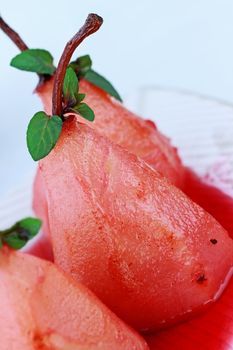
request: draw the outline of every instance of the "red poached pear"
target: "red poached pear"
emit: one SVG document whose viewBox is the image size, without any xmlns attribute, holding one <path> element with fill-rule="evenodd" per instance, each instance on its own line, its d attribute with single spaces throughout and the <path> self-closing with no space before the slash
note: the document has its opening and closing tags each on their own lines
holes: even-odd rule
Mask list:
<svg viewBox="0 0 233 350">
<path fill-rule="evenodd" d="M 48 219 L 56 264 L 72 275 L 74 279 L 85 284 L 119 316 L 139 330 L 153 330 L 175 322 L 186 317 L 217 298 L 223 289 L 225 280 L 229 275 L 233 261 L 233 243 L 226 232 L 213 218 L 160 175 L 137 158 L 84 124 L 78 123 L 75 118 L 71 118 L 64 123 L 62 133 L 57 144 L 52 152 L 39 163 L 45 194 Z"/>
<path fill-rule="evenodd" d="M 11 251 L 7 248 L 3 248 L 0 252 L 0 307 L 1 311 L 0 324 L 1 350 L 53 350 L 102 349 L 143 350 L 148 348 L 144 340 L 120 320 L 110 311 L 89 291 L 83 286 L 73 281 L 63 273 L 58 270 L 53 264 L 29 255 Z"/>
</svg>

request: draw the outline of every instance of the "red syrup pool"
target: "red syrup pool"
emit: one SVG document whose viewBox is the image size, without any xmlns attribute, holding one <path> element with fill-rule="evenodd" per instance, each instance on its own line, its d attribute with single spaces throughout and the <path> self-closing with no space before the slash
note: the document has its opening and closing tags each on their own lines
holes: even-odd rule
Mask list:
<svg viewBox="0 0 233 350">
<path fill-rule="evenodd" d="M 225 350 L 233 349 L 233 278 L 232 278 L 222 296 L 206 310 L 201 314 L 192 319 L 172 328 L 159 332 L 155 335 L 145 337 L 149 345 L 152 350 Z M 214 186 L 207 183 L 205 179 L 201 179 L 194 173 L 187 168 L 184 191 L 190 198 L 201 206 L 219 221 L 224 228 L 228 231 L 230 236 L 233 238 L 233 198 Z"/>
<path fill-rule="evenodd" d="M 219 183 L 219 187 L 209 184 L 206 180 L 199 177 L 193 172 L 187 168 L 186 173 L 184 187 L 183 191 L 195 202 L 197 203 L 213 216 L 228 232 L 233 239 L 233 197 L 224 193 L 221 189 L 221 183 Z"/>
</svg>

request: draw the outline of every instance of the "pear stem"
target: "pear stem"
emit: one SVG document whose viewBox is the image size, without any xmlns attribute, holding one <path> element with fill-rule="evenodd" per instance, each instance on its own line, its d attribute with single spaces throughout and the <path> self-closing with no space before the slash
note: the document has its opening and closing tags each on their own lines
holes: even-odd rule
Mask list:
<svg viewBox="0 0 233 350">
<path fill-rule="evenodd" d="M 85 38 L 96 32 L 101 26 L 103 22 L 102 18 L 96 14 L 89 14 L 84 24 L 81 28 L 66 45 L 59 61 L 57 69 L 55 74 L 53 90 L 52 103 L 53 107 L 52 110 L 52 114 L 55 115 L 62 116 L 62 97 L 63 83 L 67 67 L 75 50 Z"/>
<path fill-rule="evenodd" d="M 17 32 L 16 32 L 5 22 L 1 16 L 0 17 L 0 27 L 2 30 L 12 41 L 18 47 L 20 51 L 24 51 L 28 49 L 28 47 L 22 39 Z"/>
<path fill-rule="evenodd" d="M 22 39 L 19 34 L 10 27 L 4 20 L 0 15 L 0 28 L 11 40 L 19 49 L 22 52 L 29 49 L 29 48 L 26 44 Z M 51 77 L 45 74 L 37 74 L 39 78 L 39 82 L 38 86 Z"/>
</svg>

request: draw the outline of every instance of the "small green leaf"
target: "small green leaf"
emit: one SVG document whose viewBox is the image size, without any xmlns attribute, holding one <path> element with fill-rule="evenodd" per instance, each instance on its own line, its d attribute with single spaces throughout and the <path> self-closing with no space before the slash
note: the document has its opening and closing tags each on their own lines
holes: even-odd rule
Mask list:
<svg viewBox="0 0 233 350">
<path fill-rule="evenodd" d="M 95 117 L 93 110 L 86 104 L 84 103 L 80 103 L 80 104 L 74 107 L 73 110 L 77 113 L 79 114 L 84 118 L 90 121 L 94 121 Z"/>
<path fill-rule="evenodd" d="M 89 70 L 92 66 L 92 61 L 90 57 L 90 55 L 83 55 L 85 56 L 80 56 L 76 61 L 76 62 L 80 68 L 81 69 L 85 69 Z"/>
<path fill-rule="evenodd" d="M 86 96 L 86 94 L 78 94 L 77 97 L 77 104 L 78 104 L 84 100 Z"/>
<path fill-rule="evenodd" d="M 85 75 L 85 79 L 93 84 L 98 87 L 99 87 L 118 100 L 122 102 L 122 100 L 120 96 L 111 83 L 102 76 L 96 72 L 91 69 L 87 71 L 87 72 Z"/>
<path fill-rule="evenodd" d="M 76 60 L 76 63 L 79 69 L 84 73 L 91 69 L 92 65 L 92 61 L 89 55 L 85 55 L 80 57 Z"/>
<path fill-rule="evenodd" d="M 92 61 L 89 55 L 79 57 L 76 61 L 70 63 L 70 65 L 74 70 L 78 76 L 80 78 L 84 77 L 84 76 L 88 70 L 90 70 L 92 66 Z"/>
<path fill-rule="evenodd" d="M 64 101 L 71 106 L 74 106 L 76 103 L 77 105 L 77 98 L 79 86 L 78 83 L 78 79 L 74 70 L 70 67 L 68 67 L 66 71 L 66 72 L 63 85 L 63 89 Z"/>
<path fill-rule="evenodd" d="M 36 161 L 43 158 L 50 153 L 50 152 L 54 147 L 60 135 L 62 128 L 62 120 L 59 116 L 55 116 L 49 117 L 46 113 L 42 112 L 37 112 L 32 118 L 29 123 L 27 131 L 27 143 L 28 149 L 34 161 Z"/>
<path fill-rule="evenodd" d="M 3 243 L 7 244 L 10 247 L 16 250 L 23 248 L 27 242 L 19 237 L 17 232 L 14 232 L 9 235 L 5 237 L 2 238 Z"/>
<path fill-rule="evenodd" d="M 120 96 L 111 83 L 102 76 L 90 68 L 92 68 L 92 61 L 89 55 L 85 55 L 85 56 L 80 57 L 75 61 L 71 62 L 70 65 L 76 73 L 78 77 L 78 79 L 84 78 L 96 86 L 99 87 L 115 98 L 122 102 L 122 100 Z"/>
<path fill-rule="evenodd" d="M 16 56 L 12 59 L 10 65 L 21 70 L 33 72 L 35 72 L 39 74 L 44 74 L 53 75 L 53 72 L 54 74 L 56 68 L 53 64 L 53 57 L 48 51 L 40 49 L 29 49 L 22 52 Z"/>
<path fill-rule="evenodd" d="M 6 230 L 2 231 L 0 231 L 0 239 L 2 245 L 2 242 L 14 249 L 20 249 L 31 239 L 38 233 L 41 227 L 42 222 L 38 219 L 29 217 L 21 220 L 14 225 L 10 228 Z"/>
</svg>

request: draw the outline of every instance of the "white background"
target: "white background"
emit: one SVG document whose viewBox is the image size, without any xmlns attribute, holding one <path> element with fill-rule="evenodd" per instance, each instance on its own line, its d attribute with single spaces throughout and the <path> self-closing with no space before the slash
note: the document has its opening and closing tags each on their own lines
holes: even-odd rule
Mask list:
<svg viewBox="0 0 233 350">
<path fill-rule="evenodd" d="M 30 48 L 46 48 L 53 54 L 56 63 L 66 42 L 83 23 L 89 12 L 96 12 L 104 17 L 105 22 L 101 30 L 83 44 L 76 52 L 76 56 L 87 53 L 91 54 L 94 62 L 94 68 L 111 80 L 120 93 L 124 96 L 142 86 L 163 86 L 183 88 L 233 102 L 233 0 L 178 0 L 110 1 L 102 0 L 32 1 L 0 0 L 1 15 L 18 31 Z M 18 53 L 17 48 L 0 32 L 0 92 L 1 96 L 0 133 L 0 196 L 18 184 L 33 167 L 33 163 L 27 152 L 25 142 L 25 131 L 29 118 L 41 108 L 40 102 L 32 92 L 37 82 L 37 77 L 32 73 L 21 72 L 9 67 L 9 60 Z"/>
</svg>

